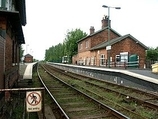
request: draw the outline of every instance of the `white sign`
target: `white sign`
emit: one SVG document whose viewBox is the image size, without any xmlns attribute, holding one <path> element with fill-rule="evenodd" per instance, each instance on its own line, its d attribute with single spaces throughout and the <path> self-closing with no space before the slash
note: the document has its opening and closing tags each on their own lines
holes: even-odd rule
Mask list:
<svg viewBox="0 0 158 119">
<path fill-rule="evenodd" d="M 111 46 L 107 46 L 106 49 L 107 50 L 111 50 Z"/>
<path fill-rule="evenodd" d="M 41 103 L 42 105 L 41 101 L 42 101 L 41 91 L 29 91 L 31 92 L 26 92 L 26 104 L 27 112 L 34 112 L 41 111 Z"/>
</svg>

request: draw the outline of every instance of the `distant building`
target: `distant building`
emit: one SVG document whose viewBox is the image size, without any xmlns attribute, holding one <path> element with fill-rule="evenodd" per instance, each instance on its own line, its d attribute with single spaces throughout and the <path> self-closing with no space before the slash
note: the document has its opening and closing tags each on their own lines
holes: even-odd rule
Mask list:
<svg viewBox="0 0 158 119">
<path fill-rule="evenodd" d="M 96 66 L 109 67 L 131 67 L 144 68 L 145 63 L 146 59 L 146 50 L 149 48 L 146 46 L 138 40 L 131 35 L 129 34 L 121 36 L 123 35 L 121 35 L 113 29 L 111 27 L 111 23 L 108 28 L 108 18 L 106 17 L 101 20 L 102 25 L 100 30 L 95 32 L 95 30 L 93 26 L 90 27 L 90 34 L 87 36 L 81 39 L 77 42 L 78 44 L 78 54 L 72 57 L 73 64 L 84 65 Z M 108 38 L 108 33 L 110 37 L 110 39 L 108 39 Z"/>
<path fill-rule="evenodd" d="M 32 63 L 33 61 L 33 56 L 29 54 L 26 54 L 24 57 L 24 63 Z"/>
</svg>

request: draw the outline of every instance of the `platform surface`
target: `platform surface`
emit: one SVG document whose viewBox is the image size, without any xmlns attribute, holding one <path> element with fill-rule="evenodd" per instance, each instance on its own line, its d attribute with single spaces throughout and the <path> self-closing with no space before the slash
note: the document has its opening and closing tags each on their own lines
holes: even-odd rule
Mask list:
<svg viewBox="0 0 158 119">
<path fill-rule="evenodd" d="M 153 74 L 151 70 L 146 70 L 134 69 L 130 69 L 132 70 L 128 70 L 128 71 L 139 74 L 145 76 L 153 78 L 158 79 L 158 74 L 154 73 Z"/>
<path fill-rule="evenodd" d="M 34 64 L 36 64 L 36 62 L 34 63 L 28 63 L 25 70 L 25 71 L 23 75 L 23 79 L 32 79 L 32 71 Z"/>
</svg>

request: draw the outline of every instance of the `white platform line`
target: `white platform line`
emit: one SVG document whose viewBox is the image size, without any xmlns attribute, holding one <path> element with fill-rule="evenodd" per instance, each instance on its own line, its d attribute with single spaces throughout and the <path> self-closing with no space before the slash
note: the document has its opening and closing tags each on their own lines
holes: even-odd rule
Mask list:
<svg viewBox="0 0 158 119">
<path fill-rule="evenodd" d="M 23 79 L 32 79 L 32 73 L 33 65 L 36 63 L 31 63 L 29 64 L 28 64 L 25 70 L 23 77 Z"/>
<path fill-rule="evenodd" d="M 132 76 L 136 78 L 142 79 L 142 80 L 157 84 L 158 84 L 158 79 L 157 79 L 150 77 L 144 75 L 131 72 L 131 71 L 119 69 L 113 69 L 98 67 L 92 67 L 84 66 L 80 66 L 76 65 L 78 66 L 74 65 L 76 66 L 68 64 L 52 63 L 54 64 L 61 65 L 65 66 L 63 65 L 68 66 L 77 67 L 87 69 L 85 68 L 90 69 L 99 70 L 103 71 L 107 71 L 119 73 L 125 74 L 129 76 Z"/>
</svg>

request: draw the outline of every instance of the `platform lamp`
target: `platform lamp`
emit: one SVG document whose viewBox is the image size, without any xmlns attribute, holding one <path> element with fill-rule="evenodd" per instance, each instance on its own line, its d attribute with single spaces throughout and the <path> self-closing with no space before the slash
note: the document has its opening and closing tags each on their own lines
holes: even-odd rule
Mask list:
<svg viewBox="0 0 158 119">
<path fill-rule="evenodd" d="M 110 43 L 110 8 L 121 9 L 121 7 L 114 7 L 103 5 L 102 6 L 102 7 L 107 8 L 108 8 L 108 45 L 106 49 L 108 52 L 108 66 L 110 69 L 110 52 L 111 48 Z"/>
</svg>

